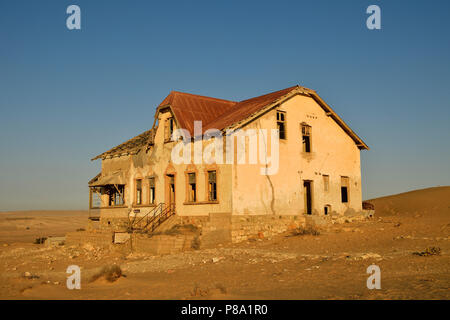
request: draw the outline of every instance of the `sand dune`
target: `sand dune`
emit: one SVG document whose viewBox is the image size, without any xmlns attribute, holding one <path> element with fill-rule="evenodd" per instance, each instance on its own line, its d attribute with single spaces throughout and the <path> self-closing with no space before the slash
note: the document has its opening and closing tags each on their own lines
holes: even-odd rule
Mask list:
<svg viewBox="0 0 450 320">
<path fill-rule="evenodd" d="M 407 192 L 373 199 L 367 201 L 375 205 L 376 213 L 377 216 L 403 215 L 411 215 L 424 214 L 450 217 L 450 186 L 444 186 L 442 187 L 435 187 Z"/>
</svg>

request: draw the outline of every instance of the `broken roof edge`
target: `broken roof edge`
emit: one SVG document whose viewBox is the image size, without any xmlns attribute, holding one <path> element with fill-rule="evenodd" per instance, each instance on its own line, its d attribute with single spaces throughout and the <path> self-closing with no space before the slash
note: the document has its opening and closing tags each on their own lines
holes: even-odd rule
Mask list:
<svg viewBox="0 0 450 320">
<path fill-rule="evenodd" d="M 123 156 L 123 155 L 136 154 L 145 146 L 148 144 L 146 143 L 140 146 L 136 146 L 132 147 L 127 151 L 121 152 L 115 152 L 115 150 L 130 143 L 147 134 L 151 134 L 152 129 L 153 131 L 153 126 L 152 128 L 141 133 L 112 148 L 98 155 L 91 159 L 91 161 L 94 161 L 100 159 L 104 159 Z"/>
</svg>

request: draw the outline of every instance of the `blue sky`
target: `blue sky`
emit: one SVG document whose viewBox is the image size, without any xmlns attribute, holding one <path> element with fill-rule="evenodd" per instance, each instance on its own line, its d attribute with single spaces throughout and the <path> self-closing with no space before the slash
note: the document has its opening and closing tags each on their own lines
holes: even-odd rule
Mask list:
<svg viewBox="0 0 450 320">
<path fill-rule="evenodd" d="M 51 209 L 85 209 L 88 203 L 87 181 L 100 171 L 100 162 L 90 162 L 92 157 L 150 128 L 155 108 L 172 89 L 232 100 L 240 100 L 298 84 L 315 89 L 372 149 L 362 152 L 363 197 L 368 198 L 437 185 L 450 185 L 450 26 L 449 22 L 450 2 L 446 1 L 256 1 L 91 1 L 40 1 L 2 0 L 0 8 L 0 210 Z M 366 8 L 372 4 L 380 5 L 382 12 L 382 30 L 366 29 Z M 81 7 L 82 29 L 71 31 L 66 28 L 66 8 L 73 3 Z"/>
</svg>

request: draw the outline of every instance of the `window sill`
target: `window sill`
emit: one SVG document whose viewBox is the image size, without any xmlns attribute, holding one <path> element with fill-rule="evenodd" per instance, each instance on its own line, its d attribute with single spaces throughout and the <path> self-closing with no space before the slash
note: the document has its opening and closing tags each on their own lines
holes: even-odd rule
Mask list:
<svg viewBox="0 0 450 320">
<path fill-rule="evenodd" d="M 127 206 L 125 205 L 118 205 L 116 206 L 111 206 L 101 207 L 98 209 L 108 209 L 123 208 L 127 208 Z"/>
<path fill-rule="evenodd" d="M 215 204 L 219 204 L 219 201 L 200 201 L 198 202 L 184 202 L 183 205 L 198 205 Z"/>
<path fill-rule="evenodd" d="M 132 204 L 132 207 L 140 208 L 147 207 L 156 207 L 156 204 Z"/>
</svg>

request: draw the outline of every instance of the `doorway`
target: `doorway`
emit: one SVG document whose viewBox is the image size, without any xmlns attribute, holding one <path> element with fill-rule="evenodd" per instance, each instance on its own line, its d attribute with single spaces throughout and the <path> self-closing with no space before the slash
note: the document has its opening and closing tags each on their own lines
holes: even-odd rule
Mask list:
<svg viewBox="0 0 450 320">
<path fill-rule="evenodd" d="M 307 181 L 306 179 L 303 183 L 304 192 L 304 196 L 305 210 L 306 214 L 311 215 L 312 213 L 312 181 Z"/>
</svg>

